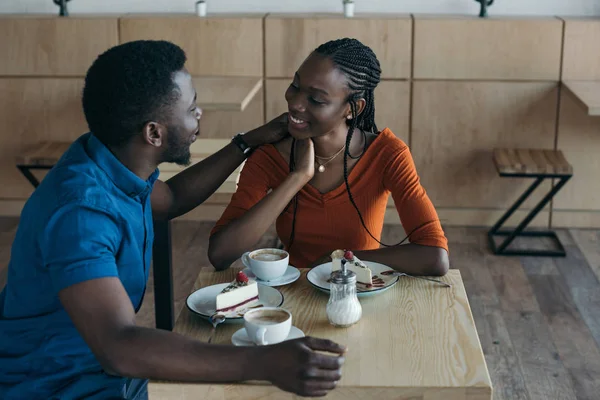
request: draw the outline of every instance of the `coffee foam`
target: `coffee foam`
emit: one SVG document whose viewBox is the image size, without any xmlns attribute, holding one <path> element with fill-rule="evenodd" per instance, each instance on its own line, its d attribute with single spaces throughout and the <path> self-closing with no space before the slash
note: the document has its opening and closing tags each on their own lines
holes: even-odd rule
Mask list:
<svg viewBox="0 0 600 400">
<path fill-rule="evenodd" d="M 265 325 L 273 325 L 284 322 L 289 318 L 289 314 L 284 311 L 270 310 L 259 310 L 261 311 L 256 311 L 251 314 L 247 315 L 246 318 L 249 322 L 256 324 Z"/>
<path fill-rule="evenodd" d="M 286 258 L 286 254 L 281 252 L 277 252 L 273 250 L 260 250 L 251 254 L 250 257 L 251 258 L 255 260 L 262 261 L 278 261 Z"/>
</svg>

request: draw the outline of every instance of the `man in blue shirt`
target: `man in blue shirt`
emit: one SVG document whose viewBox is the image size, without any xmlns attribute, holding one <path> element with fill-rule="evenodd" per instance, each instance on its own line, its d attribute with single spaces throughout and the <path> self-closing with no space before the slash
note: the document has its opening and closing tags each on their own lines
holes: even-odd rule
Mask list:
<svg viewBox="0 0 600 400">
<path fill-rule="evenodd" d="M 135 326 L 135 313 L 142 303 L 149 271 L 153 239 L 153 218 L 173 218 L 188 212 L 209 197 L 244 160 L 247 154 L 244 150 L 280 140 L 286 133 L 284 115 L 240 137 L 210 157 L 165 182 L 158 181 L 158 165 L 166 161 L 189 166 L 191 145 L 198 135 L 201 115 L 191 77 L 184 67 L 185 53 L 176 45 L 162 41 L 136 41 L 114 47 L 98 57 L 87 73 L 83 95 L 83 108 L 91 132 L 77 139 L 45 178 L 25 205 L 12 249 L 7 285 L 0 294 L 0 399 L 147 399 L 147 378 L 201 382 L 224 382 L 266 379 L 282 389 L 307 396 L 323 396 L 339 381 L 344 348 L 330 341 L 308 338 L 260 348 L 245 348 L 204 344 L 167 331 Z M 333 353 L 326 355 L 315 350 Z"/>
</svg>

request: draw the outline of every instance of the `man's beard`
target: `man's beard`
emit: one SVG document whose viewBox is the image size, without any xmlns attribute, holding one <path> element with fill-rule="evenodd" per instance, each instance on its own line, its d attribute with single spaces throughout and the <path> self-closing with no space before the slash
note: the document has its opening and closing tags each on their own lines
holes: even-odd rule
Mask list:
<svg viewBox="0 0 600 400">
<path fill-rule="evenodd" d="M 167 134 L 167 148 L 163 154 L 163 162 L 172 163 L 186 167 L 191 164 L 190 141 L 185 141 L 178 128 L 170 127 Z"/>
</svg>

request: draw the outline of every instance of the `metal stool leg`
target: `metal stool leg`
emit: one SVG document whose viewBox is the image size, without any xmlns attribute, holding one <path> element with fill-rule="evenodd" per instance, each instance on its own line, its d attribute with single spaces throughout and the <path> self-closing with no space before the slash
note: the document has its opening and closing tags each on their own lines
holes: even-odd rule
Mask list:
<svg viewBox="0 0 600 400">
<path fill-rule="evenodd" d="M 51 167 L 30 165 L 16 165 L 19 170 L 32 185 L 35 189 L 36 188 L 38 187 L 40 183 L 38 179 L 31 173 L 31 170 L 34 169 L 46 170 L 51 169 Z"/>
<path fill-rule="evenodd" d="M 539 176 L 535 181 L 488 232 L 488 238 L 491 249 L 495 254 L 502 255 L 529 256 L 539 256 L 564 257 L 566 254 L 564 247 L 556 234 L 552 231 L 542 231 L 524 232 L 525 228 L 567 182 L 572 176 L 561 176 L 559 181 L 530 212 L 514 230 L 500 230 L 500 228 L 541 183 L 544 179 L 553 177 Z M 507 248 L 518 236 L 523 237 L 549 237 L 555 241 L 558 250 L 508 250 Z M 507 236 L 500 245 L 496 246 L 495 236 Z"/>
</svg>

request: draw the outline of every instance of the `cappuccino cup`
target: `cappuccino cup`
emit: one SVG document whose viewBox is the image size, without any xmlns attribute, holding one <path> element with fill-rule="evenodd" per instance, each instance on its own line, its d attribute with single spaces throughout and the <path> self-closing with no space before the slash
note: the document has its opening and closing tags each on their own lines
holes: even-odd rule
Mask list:
<svg viewBox="0 0 600 400">
<path fill-rule="evenodd" d="M 277 279 L 284 275 L 289 264 L 289 254 L 284 250 L 272 248 L 266 248 L 244 253 L 241 259 L 243 264 L 250 269 L 257 278 L 263 281 L 269 281 Z"/>
<path fill-rule="evenodd" d="M 267 345 L 279 343 L 287 339 L 289 335 L 292 323 L 292 316 L 290 312 L 281 308 L 271 307 L 264 307 L 247 311 L 244 315 L 244 325 L 248 336 L 251 341 L 257 345 Z"/>
</svg>

